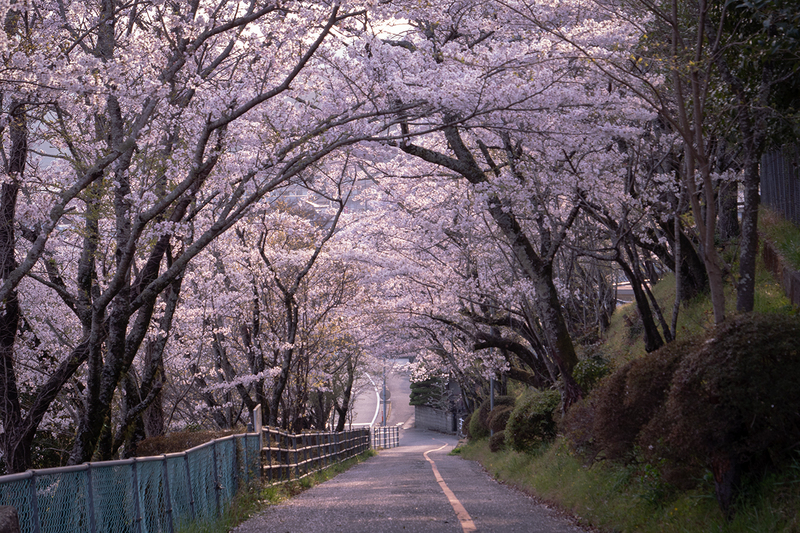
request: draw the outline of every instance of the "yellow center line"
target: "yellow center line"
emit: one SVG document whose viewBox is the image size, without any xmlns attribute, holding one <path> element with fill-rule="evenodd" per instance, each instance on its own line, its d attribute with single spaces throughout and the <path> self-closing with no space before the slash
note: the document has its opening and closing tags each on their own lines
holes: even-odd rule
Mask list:
<svg viewBox="0 0 800 533">
<path fill-rule="evenodd" d="M 444 493 L 454 510 L 462 528 L 465 533 L 478 531 L 474 523 L 464 507 L 447 485 L 440 474 L 434 461 L 427 455 L 431 452 L 440 450 L 446 447 L 447 443 L 438 448 L 427 451 L 423 454 L 426 460 L 431 464 L 434 475 Z"/>
</svg>

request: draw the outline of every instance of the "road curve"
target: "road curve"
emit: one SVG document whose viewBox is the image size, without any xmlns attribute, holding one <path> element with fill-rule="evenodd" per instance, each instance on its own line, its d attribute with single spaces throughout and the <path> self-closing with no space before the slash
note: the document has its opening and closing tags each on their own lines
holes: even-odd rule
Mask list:
<svg viewBox="0 0 800 533">
<path fill-rule="evenodd" d="M 400 447 L 387 450 L 327 482 L 317 486 L 286 502 L 270 507 L 233 530 L 237 533 L 311 533 L 334 532 L 361 533 L 428 532 L 577 533 L 583 530 L 557 517 L 555 513 L 523 494 L 494 481 L 474 462 L 447 455 L 456 443 L 455 437 L 411 428 L 403 432 Z"/>
</svg>

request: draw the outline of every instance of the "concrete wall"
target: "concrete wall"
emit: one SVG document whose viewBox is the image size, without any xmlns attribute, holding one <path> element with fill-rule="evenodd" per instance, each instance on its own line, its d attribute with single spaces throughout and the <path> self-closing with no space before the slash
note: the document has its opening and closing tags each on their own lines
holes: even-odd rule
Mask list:
<svg viewBox="0 0 800 533">
<path fill-rule="evenodd" d="M 456 434 L 455 423 L 455 418 L 452 412 L 436 409 L 426 406 L 415 406 L 415 427 L 423 429 L 427 429 L 444 433 Z"/>
<path fill-rule="evenodd" d="M 796 271 L 789 266 L 771 242 L 764 240 L 763 242 L 762 255 L 766 266 L 783 288 L 786 295 L 794 306 L 800 307 L 800 272 Z"/>
</svg>

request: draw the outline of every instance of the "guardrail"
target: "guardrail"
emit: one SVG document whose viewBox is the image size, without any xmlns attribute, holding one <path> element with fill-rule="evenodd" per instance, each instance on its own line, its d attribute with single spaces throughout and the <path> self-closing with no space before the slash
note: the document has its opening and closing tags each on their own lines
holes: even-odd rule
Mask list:
<svg viewBox="0 0 800 533">
<path fill-rule="evenodd" d="M 371 426 L 371 444 L 373 449 L 382 448 L 391 448 L 399 446 L 399 433 L 400 427 L 404 424 L 400 423 L 394 426 Z"/>
<path fill-rule="evenodd" d="M 22 533 L 172 533 L 195 522 L 218 516 L 240 487 L 259 477 L 260 456 L 258 432 L 217 439 L 183 452 L 151 457 L 90 463 L 66 467 L 33 470 L 0 477 L 0 504 L 16 507 Z"/>
<path fill-rule="evenodd" d="M 310 474 L 321 470 L 367 451 L 370 446 L 370 432 L 368 427 L 341 432 L 291 434 L 275 428 L 267 427 L 262 429 L 262 479 L 271 484 L 300 479 Z"/>
</svg>

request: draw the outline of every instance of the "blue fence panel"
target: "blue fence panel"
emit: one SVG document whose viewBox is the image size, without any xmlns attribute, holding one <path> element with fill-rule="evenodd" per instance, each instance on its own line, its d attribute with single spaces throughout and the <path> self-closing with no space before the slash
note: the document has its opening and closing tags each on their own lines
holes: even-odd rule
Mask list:
<svg viewBox="0 0 800 533">
<path fill-rule="evenodd" d="M 137 516 L 136 509 L 138 505 L 132 484 L 133 478 L 133 469 L 130 462 L 120 464 L 115 461 L 111 464 L 95 463 L 91 467 L 93 492 L 93 502 L 95 521 L 98 532 L 131 533 L 137 533 L 134 528 Z"/>
<path fill-rule="evenodd" d="M 216 442 L 216 460 L 220 491 L 220 500 L 223 505 L 232 500 L 236 493 L 237 487 L 238 466 L 236 460 L 236 442 L 232 439 L 224 439 Z"/>
<path fill-rule="evenodd" d="M 163 460 L 136 461 L 137 469 L 137 478 L 139 505 L 139 509 L 142 509 L 142 533 L 170 533 L 168 521 L 171 517 L 167 512 L 167 496 L 165 492 L 165 486 Z"/>
<path fill-rule="evenodd" d="M 190 474 L 187 469 L 188 461 L 185 454 L 181 454 L 176 456 L 168 456 L 166 460 L 169 481 L 170 497 L 173 519 L 173 525 L 176 530 L 186 527 L 194 521 L 194 502 L 191 490 L 190 478 Z"/>
<path fill-rule="evenodd" d="M 194 505 L 197 519 L 206 519 L 217 516 L 217 510 L 215 484 L 213 468 L 213 450 L 210 444 L 207 444 L 187 452 L 189 460 L 191 475 L 191 486 L 195 504 Z"/>
<path fill-rule="evenodd" d="M 87 507 L 87 470 L 76 471 L 40 473 L 33 478 L 36 494 L 36 507 L 39 518 L 41 533 L 75 533 L 89 531 L 89 516 Z"/>
</svg>

